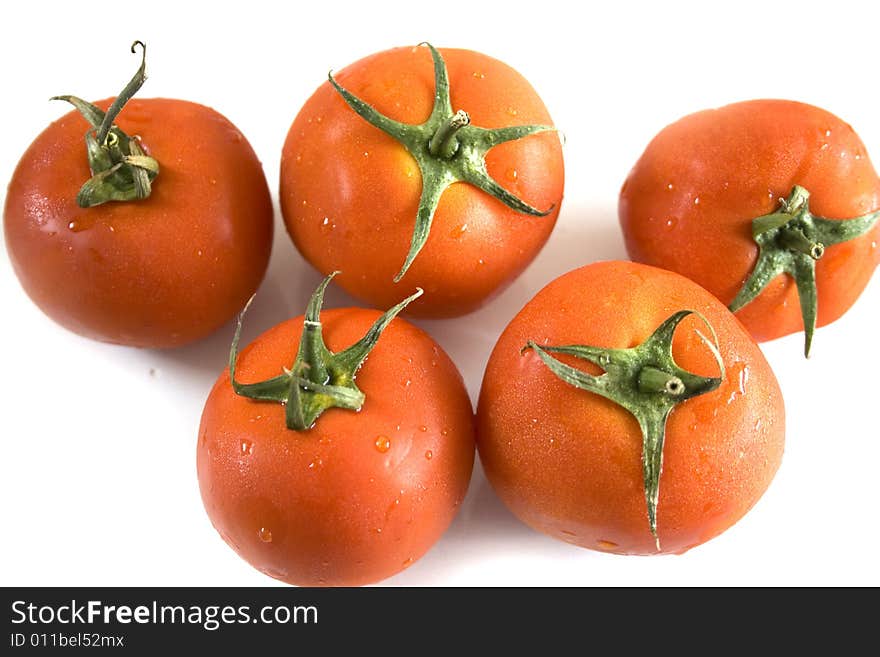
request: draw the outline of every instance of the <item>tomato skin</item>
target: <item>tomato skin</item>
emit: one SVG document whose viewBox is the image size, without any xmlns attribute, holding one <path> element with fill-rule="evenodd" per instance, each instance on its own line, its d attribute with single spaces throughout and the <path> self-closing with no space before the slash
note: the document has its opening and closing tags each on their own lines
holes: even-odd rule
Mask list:
<svg viewBox="0 0 880 657">
<path fill-rule="evenodd" d="M 399 317 L 391 322 L 357 375 L 357 384 L 367 397 L 360 412 L 332 408 L 324 412 L 310 431 L 298 432 L 286 429 L 282 404 L 251 401 L 232 392 L 227 368 L 209 395 L 202 417 L 197 452 L 198 477 L 204 505 L 216 529 L 240 556 L 264 573 L 292 584 L 315 586 L 360 585 L 379 581 L 400 571 L 422 556 L 449 526 L 465 494 L 471 475 L 475 451 L 472 407 L 459 372 L 449 358 L 427 334 Z M 235 380 L 248 383 L 273 377 L 294 362 L 303 320 L 301 316 L 273 327 L 240 353 Z M 361 338 L 379 315 L 378 311 L 350 308 L 322 312 L 323 334 L 330 351 L 340 351 Z"/>
<path fill-rule="evenodd" d="M 106 342 L 142 347 L 163 348 L 184 345 L 208 334 L 232 318 L 256 289 L 266 271 L 273 233 L 273 212 L 268 187 L 259 161 L 243 135 L 227 119 L 208 107 L 176 99 L 132 99 L 125 107 L 116 122 L 128 135 L 140 135 L 144 149 L 161 163 L 149 199 L 130 202 L 112 202 L 84 210 L 75 203 L 79 188 L 90 176 L 84 139 L 89 124 L 76 112 L 67 113 L 39 135 L 21 158 L 9 186 L 4 213 L 5 242 L 15 271 L 26 293 L 52 320 L 81 335 Z M 112 98 L 95 104 L 106 110 Z"/>
<path fill-rule="evenodd" d="M 658 554 L 647 517 L 641 457 L 642 435 L 636 419 L 618 404 L 560 381 L 530 349 L 519 353 L 528 340 L 551 345 L 582 344 L 626 349 L 642 343 L 664 320 L 680 309 L 699 311 L 715 329 L 727 374 L 719 389 L 678 404 L 668 417 L 657 519 L 661 553 L 681 553 L 716 536 L 740 519 L 767 489 L 782 459 L 785 421 L 783 399 L 776 380 L 761 351 L 733 315 L 710 293 L 678 274 L 631 262 L 600 262 L 577 269 L 554 280 L 529 301 L 500 336 L 487 365 L 477 409 L 477 437 L 480 459 L 490 482 L 503 501 L 525 523 L 556 538 L 588 548 L 624 554 Z M 673 354 L 680 367 L 703 376 L 718 376 L 717 363 L 694 331 L 706 332 L 705 326 L 693 315 L 685 319 L 674 334 Z M 569 364 L 599 375 L 600 368 L 569 358 Z"/>
<path fill-rule="evenodd" d="M 618 212 L 631 259 L 682 273 L 714 293 L 726 305 L 732 301 L 753 268 L 759 250 L 751 235 L 751 220 L 775 211 L 797 183 L 810 192 L 810 209 L 816 215 L 831 219 L 853 218 L 880 209 L 880 182 L 859 137 L 848 124 L 825 110 L 802 103 L 782 100 L 752 100 L 692 114 L 663 129 L 650 143 L 622 185 Z M 880 261 L 880 223 L 867 233 L 851 241 L 827 247 L 824 257 L 816 263 L 818 306 L 817 327 L 838 319 L 858 298 Z M 736 313 L 759 342 L 804 330 L 796 287 L 790 275 L 778 276 L 755 300 Z"/>
<path fill-rule="evenodd" d="M 351 294 L 378 307 L 390 307 L 401 297 L 400 286 L 392 283 L 409 250 L 422 184 L 418 165 L 402 145 L 358 116 L 326 81 L 303 106 L 290 129 L 282 151 L 280 186 L 281 207 L 290 236 L 303 256 L 323 274 L 341 268 L 337 282 Z M 469 184 L 455 183 L 444 192 L 436 212 L 428 240 L 401 282 L 408 287 L 421 286 L 427 294 L 406 309 L 413 315 L 431 317 L 459 316 L 476 309 L 509 284 L 533 260 L 550 235 L 561 205 L 564 175 L 560 140 L 550 131 L 496 146 L 486 155 L 488 173 L 504 187 L 541 211 L 553 207 L 548 217 L 534 217 L 517 212 Z M 483 54 L 465 50 L 440 49 L 448 69 L 453 108 L 467 110 L 473 125 L 488 128 L 525 124 L 553 125 L 545 106 L 527 81 L 510 67 Z M 404 47 L 373 54 L 333 74 L 342 86 L 394 120 L 415 124 L 427 120 L 434 100 L 433 64 L 427 47 Z"/>
</svg>

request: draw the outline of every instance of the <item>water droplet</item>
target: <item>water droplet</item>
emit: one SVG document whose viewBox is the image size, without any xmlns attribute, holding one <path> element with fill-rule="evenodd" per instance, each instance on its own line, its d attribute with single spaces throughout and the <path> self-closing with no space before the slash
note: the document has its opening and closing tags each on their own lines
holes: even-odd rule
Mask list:
<svg viewBox="0 0 880 657">
<path fill-rule="evenodd" d="M 671 191 L 672 189 L 673 191 L 674 187 L 673 182 L 672 184 L 671 182 L 667 184 L 667 189 Z"/>
<path fill-rule="evenodd" d="M 70 221 L 67 226 L 70 231 L 76 232 L 81 232 L 85 227 L 76 221 Z"/>
<path fill-rule="evenodd" d="M 422 432 L 427 432 L 428 428 L 426 425 L 423 425 L 419 427 L 419 430 Z"/>
<path fill-rule="evenodd" d="M 407 388 L 411 386 L 412 382 L 410 379 L 406 379 L 403 385 L 404 388 Z"/>
<path fill-rule="evenodd" d="M 675 226 L 676 220 L 673 218 L 668 218 L 665 223 L 665 225 L 667 229 L 671 229 Z"/>
<path fill-rule="evenodd" d="M 374 444 L 376 449 L 381 453 L 385 453 L 390 449 L 391 443 L 390 439 L 387 436 L 381 435 L 376 438 Z"/>
<path fill-rule="evenodd" d="M 381 534 L 382 532 L 382 528 L 376 528 L 376 533 Z"/>
<path fill-rule="evenodd" d="M 241 455 L 251 455 L 253 452 L 254 444 L 250 441 L 245 439 L 241 441 Z"/>
<path fill-rule="evenodd" d="M 369 152 L 364 150 L 363 155 L 365 158 L 369 157 Z"/>
<path fill-rule="evenodd" d="M 200 258 L 203 254 L 203 251 L 200 249 L 198 251 L 197 249 L 197 254 Z"/>
<path fill-rule="evenodd" d="M 444 429 L 442 430 L 441 431 L 441 435 L 446 436 L 448 435 L 449 431 L 448 429 Z"/>
<path fill-rule="evenodd" d="M 693 202 L 695 206 L 696 205 L 699 205 L 700 201 L 700 197 L 695 197 Z"/>
<path fill-rule="evenodd" d="M 876 249 L 877 247 L 877 243 L 876 241 L 872 241 L 871 243 L 871 247 L 872 249 Z"/>
<path fill-rule="evenodd" d="M 269 529 L 265 527 L 261 527 L 258 533 L 259 538 L 262 542 L 267 543 L 272 543 L 272 533 Z"/>
<path fill-rule="evenodd" d="M 402 566 L 405 568 L 409 566 L 413 563 L 414 559 L 412 557 L 408 557 L 408 558 L 404 560 Z"/>
<path fill-rule="evenodd" d="M 612 550 L 618 547 L 618 543 L 608 540 L 601 539 L 597 541 L 597 548 L 604 550 Z"/>
<path fill-rule="evenodd" d="M 485 262 L 483 258 L 479 258 L 481 259 L 478 259 L 478 265 L 482 265 L 481 266 L 485 265 Z M 435 364 L 433 361 L 432 362 L 432 364 Z"/>
<path fill-rule="evenodd" d="M 427 460 L 431 460 L 433 456 L 433 454 L 432 450 L 427 450 L 425 453 L 425 457 Z"/>
<path fill-rule="evenodd" d="M 826 137 L 830 137 L 832 133 L 830 129 L 829 129 L 825 131 L 825 135 Z"/>
<path fill-rule="evenodd" d="M 473 77 L 480 79 L 484 79 L 485 77 L 485 75 L 484 74 L 480 72 L 474 71 L 472 74 Z"/>
<path fill-rule="evenodd" d="M 518 173 L 515 168 L 511 168 L 506 171 L 505 176 L 509 181 L 514 182 L 518 179 Z"/>
<path fill-rule="evenodd" d="M 511 107 L 508 107 L 507 111 L 509 115 L 513 116 L 517 116 L 518 112 L 515 108 Z"/>
<path fill-rule="evenodd" d="M 328 225 L 330 221 L 328 217 L 325 216 L 323 219 L 322 224 L 323 226 L 327 226 Z"/>
<path fill-rule="evenodd" d="M 468 229 L 468 225 L 469 224 L 465 223 L 461 225 L 454 228 L 450 232 L 450 236 L 454 238 L 460 238 Z"/>
</svg>

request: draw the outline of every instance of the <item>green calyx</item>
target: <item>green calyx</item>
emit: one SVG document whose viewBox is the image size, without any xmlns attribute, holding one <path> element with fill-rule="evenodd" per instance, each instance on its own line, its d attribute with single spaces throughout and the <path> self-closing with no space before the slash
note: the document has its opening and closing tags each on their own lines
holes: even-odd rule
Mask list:
<svg viewBox="0 0 880 657">
<path fill-rule="evenodd" d="M 809 209 L 809 191 L 796 185 L 787 199 L 780 199 L 780 211 L 753 219 L 752 235 L 759 248 L 757 261 L 751 273 L 729 307 L 732 312 L 736 312 L 756 298 L 773 279 L 784 272 L 794 279 L 798 292 L 805 334 L 804 356 L 809 357 L 817 316 L 817 296 L 815 262 L 824 256 L 826 247 L 854 239 L 868 232 L 876 224 L 880 211 L 850 219 L 832 220 L 813 215 Z"/>
<path fill-rule="evenodd" d="M 546 216 L 553 210 L 553 206 L 546 210 L 537 209 L 507 191 L 487 173 L 485 156 L 493 146 L 540 132 L 554 130 L 552 126 L 534 125 L 514 126 L 489 130 L 470 125 L 470 118 L 464 110 L 453 112 L 446 66 L 442 56 L 431 44 L 425 43 L 433 57 L 435 84 L 435 102 L 430 116 L 424 123 L 417 125 L 402 123 L 385 116 L 338 84 L 331 74 L 327 75 L 330 82 L 354 111 L 371 124 L 398 140 L 416 160 L 421 172 L 422 190 L 409 252 L 401 269 L 393 280 L 397 282 L 404 276 L 415 258 L 426 243 L 437 206 L 445 189 L 455 182 L 470 183 L 518 212 L 534 216 Z"/>
<path fill-rule="evenodd" d="M 716 336 L 713 328 L 703 316 L 690 310 L 682 310 L 668 317 L 642 345 L 626 349 L 614 349 L 580 345 L 558 346 L 541 346 L 530 340 L 522 350 L 532 349 L 552 372 L 565 383 L 602 396 L 620 405 L 635 417 L 639 424 L 643 437 L 642 454 L 644 487 L 649 527 L 659 551 L 660 545 L 657 529 L 657 511 L 667 418 L 677 404 L 717 389 L 725 377 L 724 363 L 718 349 Z M 675 363 L 672 354 L 672 340 L 676 329 L 682 320 L 690 314 L 696 314 L 707 327 L 712 337 L 712 342 L 699 332 L 699 336 L 711 351 L 721 372 L 718 377 L 702 377 L 684 370 Z M 598 376 L 591 375 L 568 365 L 553 357 L 551 353 L 570 355 L 594 363 L 603 369 L 604 373 Z"/>
<path fill-rule="evenodd" d="M 258 383 L 244 384 L 235 380 L 235 372 L 242 322 L 250 301 L 239 316 L 230 352 L 229 365 L 231 384 L 235 393 L 254 400 L 276 402 L 285 405 L 287 428 L 299 431 L 310 429 L 325 410 L 334 407 L 359 411 L 366 398 L 355 382 L 356 373 L 378 341 L 385 328 L 407 305 L 422 294 L 421 288 L 379 317 L 363 338 L 341 352 L 333 353 L 325 345 L 320 317 L 325 288 L 338 272 L 333 272 L 317 287 L 308 304 L 297 356 L 290 370 L 284 368 L 281 375 Z"/>
<path fill-rule="evenodd" d="M 159 163 L 153 158 L 146 155 L 136 138 L 129 137 L 113 122 L 123 107 L 140 88 L 146 79 L 145 70 L 146 44 L 136 40 L 131 47 L 131 52 L 135 54 L 137 45 L 142 48 L 142 60 L 139 69 L 112 104 L 106 113 L 97 107 L 75 96 L 68 95 L 56 96 L 50 100 L 63 100 L 72 104 L 93 127 L 85 135 L 88 159 L 92 177 L 83 184 L 77 195 L 77 204 L 84 208 L 96 206 L 109 201 L 128 201 L 146 199 L 151 194 L 151 183 L 159 173 Z"/>
</svg>

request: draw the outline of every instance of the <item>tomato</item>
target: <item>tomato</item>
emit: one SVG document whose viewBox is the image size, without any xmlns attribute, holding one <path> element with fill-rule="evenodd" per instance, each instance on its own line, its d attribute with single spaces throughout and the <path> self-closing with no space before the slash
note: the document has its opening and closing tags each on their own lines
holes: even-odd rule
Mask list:
<svg viewBox="0 0 880 657">
<path fill-rule="evenodd" d="M 160 164 L 147 198 L 108 202 L 91 207 L 78 206 L 78 191 L 91 175 L 83 137 L 90 125 L 77 111 L 66 114 L 41 133 L 23 155 L 10 182 L 4 212 L 6 245 L 15 271 L 26 293 L 47 316 L 74 332 L 97 340 L 141 347 L 175 347 L 201 338 L 231 319 L 259 285 L 268 263 L 273 231 L 273 212 L 268 187 L 258 159 L 240 131 L 213 109 L 187 101 L 159 99 L 130 100 L 119 115 L 111 138 L 120 130 Z M 112 104 L 108 99 L 95 104 L 104 111 Z"/>
<path fill-rule="evenodd" d="M 593 549 L 624 554 L 680 553 L 711 539 L 739 520 L 764 494 L 782 460 L 785 422 L 783 399 L 775 377 L 759 348 L 735 317 L 709 292 L 678 274 L 636 263 L 603 261 L 571 271 L 548 284 L 513 318 L 496 343 L 485 372 L 477 412 L 478 452 L 489 482 L 509 508 L 525 523 L 560 540 Z M 586 372 L 599 379 L 597 390 L 617 389 L 625 402 L 639 411 L 647 432 L 627 408 L 593 390 L 582 389 L 560 378 L 549 364 L 582 378 Z M 672 327 L 671 360 L 669 348 L 651 351 L 647 359 L 633 359 L 631 348 L 653 343 L 660 327 Z M 554 352 L 553 347 L 576 345 L 591 358 L 573 357 L 571 348 Z M 641 389 L 652 381 L 649 376 L 661 378 L 662 386 Z M 657 478 L 652 489 L 648 476 Z"/>
<path fill-rule="evenodd" d="M 461 315 L 476 309 L 511 282 L 535 257 L 550 235 L 560 208 L 564 177 L 560 142 L 543 102 L 524 78 L 506 64 L 474 51 L 409 46 L 380 52 L 351 64 L 320 86 L 294 119 L 282 151 L 279 200 L 289 234 L 302 255 L 322 273 L 343 269 L 338 283 L 354 296 L 384 308 L 401 296 L 394 279 L 425 289 L 426 295 L 407 310 L 413 315 L 439 317 Z M 431 59 L 436 56 L 437 75 Z"/>
<path fill-rule="evenodd" d="M 428 334 L 401 318 L 390 321 L 354 380 L 331 365 L 317 380 L 330 386 L 362 391 L 362 403 L 319 411 L 317 417 L 307 415 L 323 399 L 318 393 L 303 402 L 308 390 L 285 379 L 280 392 L 293 395 L 283 404 L 260 401 L 243 396 L 251 384 L 255 398 L 269 399 L 268 388 L 287 367 L 292 376 L 310 376 L 320 365 L 302 360 L 303 354 L 322 351 L 303 336 L 304 316 L 283 322 L 264 333 L 237 357 L 235 392 L 228 369 L 220 376 L 209 395 L 202 415 L 197 451 L 198 478 L 203 501 L 211 521 L 225 541 L 244 559 L 266 574 L 292 584 L 319 586 L 365 584 L 382 580 L 411 565 L 435 543 L 452 520 L 467 490 L 474 459 L 473 410 L 457 367 Z M 322 334 L 328 349 L 338 355 L 361 339 L 380 316 L 378 311 L 356 308 L 328 310 L 310 317 L 306 330 Z M 293 404 L 306 411 L 306 419 L 290 409 Z"/>
<path fill-rule="evenodd" d="M 732 308 L 758 341 L 765 341 L 806 329 L 807 353 L 813 329 L 838 319 L 857 300 L 880 260 L 880 225 L 876 220 L 880 206 L 880 183 L 863 144 L 850 126 L 827 111 L 805 104 L 782 100 L 754 100 L 689 115 L 662 130 L 647 147 L 625 181 L 620 196 L 619 213 L 629 255 L 634 260 L 676 271 L 699 283 Z"/>
</svg>

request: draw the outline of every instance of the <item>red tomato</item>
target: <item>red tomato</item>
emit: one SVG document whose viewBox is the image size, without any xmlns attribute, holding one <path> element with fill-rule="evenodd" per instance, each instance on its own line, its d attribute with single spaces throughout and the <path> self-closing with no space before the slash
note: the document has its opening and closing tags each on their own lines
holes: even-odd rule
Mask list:
<svg viewBox="0 0 880 657">
<path fill-rule="evenodd" d="M 752 232 L 754 219 L 786 210 L 781 205 L 798 185 L 809 193 L 809 212 L 834 221 L 874 214 L 880 207 L 880 182 L 859 137 L 848 124 L 826 111 L 806 104 L 781 100 L 756 100 L 692 114 L 663 129 L 651 142 L 624 182 L 620 197 L 619 212 L 629 254 L 635 260 L 679 272 L 700 284 L 730 305 L 758 263 L 759 249 Z M 880 261 L 880 226 L 874 218 L 873 228 L 865 222 L 863 235 L 838 243 L 825 243 L 822 256 L 816 262 L 792 249 L 783 249 L 787 258 L 800 258 L 800 267 L 814 270 L 818 327 L 838 319 L 857 299 Z M 794 277 L 777 274 L 754 300 L 736 313 L 757 340 L 765 341 L 805 329 Z"/>
<path fill-rule="evenodd" d="M 540 98 L 524 78 L 506 64 L 477 52 L 443 48 L 440 52 L 447 68 L 452 108 L 466 110 L 471 123 L 455 133 L 459 148 L 449 158 L 428 152 L 433 131 L 411 134 L 412 142 L 408 147 L 359 116 L 329 82 L 325 82 L 304 105 L 290 128 L 281 157 L 280 201 L 287 228 L 299 252 L 322 273 L 343 269 L 339 284 L 354 295 L 378 307 L 388 307 L 401 296 L 392 280 L 402 272 L 412 245 L 420 197 L 427 184 L 436 184 L 476 153 L 474 145 L 483 133 L 474 127 L 499 128 L 529 124 L 551 125 L 551 119 Z M 420 316 L 457 316 L 474 310 L 512 281 L 532 261 L 549 236 L 558 214 L 563 192 L 563 166 L 560 141 L 555 132 L 542 132 L 499 144 L 490 149 L 485 159 L 488 176 L 537 211 L 549 211 L 548 216 L 533 216 L 512 208 L 468 182 L 453 183 L 441 193 L 426 241 L 402 277 L 407 286 L 422 286 L 427 293 L 407 311 Z M 410 133 L 432 116 L 436 84 L 430 48 L 406 46 L 370 55 L 333 75 L 338 84 L 388 118 L 408 124 Z"/>
<path fill-rule="evenodd" d="M 468 486 L 474 458 L 473 411 L 461 377 L 452 361 L 426 333 L 402 319 L 391 321 L 355 379 L 365 398 L 360 412 L 332 407 L 320 415 L 312 428 L 296 432 L 285 425 L 285 405 L 249 399 L 234 393 L 228 370 L 219 377 L 206 403 L 202 417 L 197 450 L 198 475 L 203 503 L 217 531 L 240 556 L 267 575 L 298 585 L 360 585 L 382 580 L 411 565 L 437 541 L 456 513 Z M 235 378 L 240 383 L 274 378 L 294 362 L 305 319 L 300 317 L 279 324 L 259 337 L 238 356 Z M 379 316 L 378 311 L 348 308 L 324 311 L 320 316 L 327 347 L 335 353 L 357 342 Z"/>
<path fill-rule="evenodd" d="M 624 554 L 679 553 L 705 542 L 734 524 L 756 503 L 771 482 L 782 458 L 785 422 L 783 400 L 777 381 L 758 347 L 736 319 L 713 295 L 678 274 L 630 262 L 606 262 L 588 265 L 557 278 L 538 293 L 508 325 L 495 346 L 486 369 L 477 412 L 477 439 L 480 458 L 490 483 L 510 509 L 527 524 L 554 537 L 587 548 Z M 647 507 L 646 440 L 635 416 L 616 402 L 563 381 L 548 367 L 530 341 L 562 363 L 597 376 L 614 370 L 619 355 L 613 351 L 592 361 L 550 353 L 550 346 L 583 345 L 620 350 L 640 346 L 674 313 L 684 310 L 697 311 L 714 330 L 724 370 L 723 379 L 705 387 L 705 392 L 674 405 L 666 420 L 656 510 L 656 534 L 652 534 Z M 671 353 L 680 368 L 701 377 L 719 377 L 718 359 L 700 336 L 713 335 L 696 315 L 685 316 L 673 334 Z M 654 404 L 664 393 L 628 391 L 642 406 Z M 631 375 L 641 380 L 644 362 Z M 680 377 L 690 387 L 689 374 Z"/>
<path fill-rule="evenodd" d="M 90 125 L 77 111 L 69 112 L 40 134 L 21 158 L 9 186 L 4 213 L 5 242 L 15 271 L 26 293 L 50 318 L 76 333 L 102 341 L 142 347 L 176 347 L 207 335 L 233 317 L 259 285 L 267 266 L 273 232 L 273 212 L 268 187 L 258 159 L 240 131 L 216 111 L 202 105 L 175 99 L 134 99 L 125 106 L 115 123 L 128 135 L 138 135 L 141 147 L 160 164 L 149 198 L 81 208 L 77 203 L 78 190 L 91 176 L 83 137 Z M 105 110 L 112 99 L 96 103 Z"/>
</svg>

